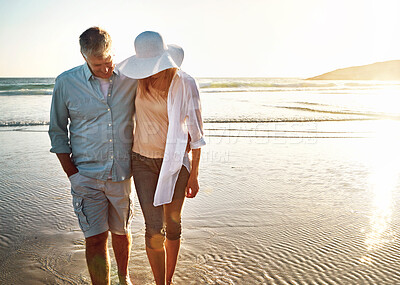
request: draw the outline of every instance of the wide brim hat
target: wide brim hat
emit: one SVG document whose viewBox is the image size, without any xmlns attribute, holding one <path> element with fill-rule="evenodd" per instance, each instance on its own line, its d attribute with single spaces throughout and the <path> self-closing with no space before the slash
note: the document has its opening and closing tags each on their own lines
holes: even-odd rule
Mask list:
<svg viewBox="0 0 400 285">
<path fill-rule="evenodd" d="M 128 77 L 136 79 L 142 79 L 153 75 L 169 68 L 178 68 L 181 66 L 184 56 L 184 51 L 180 46 L 174 45 L 166 45 L 164 42 L 162 37 L 158 32 L 146 31 L 137 36 L 134 43 L 136 54 L 126 59 L 117 65 L 117 69 L 123 74 Z"/>
</svg>

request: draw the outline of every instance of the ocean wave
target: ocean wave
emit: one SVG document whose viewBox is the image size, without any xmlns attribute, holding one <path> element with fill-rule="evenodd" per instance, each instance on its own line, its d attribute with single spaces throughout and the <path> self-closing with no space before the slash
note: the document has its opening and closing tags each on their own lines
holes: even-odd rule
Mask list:
<svg viewBox="0 0 400 285">
<path fill-rule="evenodd" d="M 54 87 L 54 83 L 45 83 L 47 84 L 39 83 L 34 83 L 24 84 L 18 83 L 20 84 L 8 84 L 0 85 L 0 91 L 19 90 L 28 90 L 47 89 L 53 89 Z"/>
<path fill-rule="evenodd" d="M 18 96 L 37 95 L 52 95 L 52 89 L 39 89 L 35 90 L 27 89 L 21 89 L 17 90 L 12 90 L 4 91 L 0 91 L 0 96 Z"/>
<path fill-rule="evenodd" d="M 209 134 L 208 137 L 227 138 L 264 138 L 293 139 L 317 139 L 315 138 L 324 139 L 340 139 L 353 138 L 351 139 L 360 138 L 364 139 L 367 138 L 371 138 L 368 136 L 353 136 L 355 135 L 347 136 L 315 136 L 317 135 L 311 136 L 302 136 L 298 135 L 294 136 L 288 135 L 234 135 L 228 134 L 230 135 L 220 134 Z"/>
<path fill-rule="evenodd" d="M 314 122 L 347 121 L 374 120 L 372 118 L 363 118 L 324 118 L 320 119 L 312 118 L 270 118 L 266 119 L 250 118 L 242 118 L 238 119 L 234 118 L 220 118 L 204 119 L 204 123 L 214 123 L 212 124 L 219 123 L 223 124 L 226 123 L 271 123 L 300 122 L 298 123 L 305 122 Z M 17 127 L 42 126 L 49 125 L 49 121 L 0 121 L 0 127 Z"/>
<path fill-rule="evenodd" d="M 345 86 L 352 87 L 378 87 L 387 86 L 400 87 L 400 82 L 398 81 L 368 81 L 364 82 L 345 82 L 341 83 Z"/>
<path fill-rule="evenodd" d="M 49 122 L 47 121 L 0 121 L 0 127 L 13 127 L 30 126 L 34 126 L 49 125 Z"/>
<path fill-rule="evenodd" d="M 391 88 L 394 89 L 400 89 L 400 82 L 374 82 L 369 81 L 365 82 L 353 81 L 348 82 L 338 81 L 309 81 L 297 79 L 298 80 L 292 79 L 272 79 L 266 78 L 264 79 L 249 79 L 245 80 L 235 79 L 200 79 L 198 80 L 201 92 L 203 93 L 238 92 L 270 92 L 317 91 L 342 92 L 349 91 L 349 92 Z"/>
<path fill-rule="evenodd" d="M 321 113 L 326 113 L 336 115 L 347 115 L 356 116 L 369 117 L 377 119 L 383 119 L 400 120 L 400 114 L 391 114 L 379 112 L 353 111 L 355 110 L 331 110 L 327 109 L 323 110 L 309 107 L 304 107 L 284 106 L 274 106 L 277 108 L 289 109 L 297 111 L 303 111 Z M 309 103 L 311 105 L 320 106 L 324 106 L 326 105 L 324 104 L 317 104 Z"/>
<path fill-rule="evenodd" d="M 280 83 L 264 81 L 225 81 L 217 82 L 219 81 L 211 82 L 202 82 L 200 81 L 199 85 L 201 89 L 206 89 L 211 88 L 215 89 L 224 88 L 247 88 L 249 87 L 254 88 L 258 88 L 262 87 L 267 88 L 301 88 L 316 87 L 325 88 L 338 86 L 334 83 L 316 83 L 306 82 L 284 83 Z"/>
<path fill-rule="evenodd" d="M 355 121 L 374 120 L 371 118 L 365 118 L 360 117 L 356 118 L 282 118 L 260 119 L 255 118 L 241 119 L 230 118 L 224 119 L 204 119 L 204 123 L 296 123 L 300 123 L 305 122 L 303 123 L 314 122 L 330 122 L 351 121 Z"/>
<path fill-rule="evenodd" d="M 364 90 L 388 87 L 400 88 L 400 82 L 351 81 L 311 81 L 293 78 L 196 78 L 202 93 L 237 92 L 268 92 L 316 90 L 320 91 L 325 90 L 335 91 L 339 90 L 343 91 L 348 90 Z M 0 96 L 36 95 L 51 95 L 54 87 L 55 78 L 0 78 Z"/>
<path fill-rule="evenodd" d="M 55 78 L 0 78 L 0 96 L 15 96 L 24 95 L 22 96 L 29 95 L 48 95 L 52 94 L 52 91 L 54 87 Z"/>
<path fill-rule="evenodd" d="M 267 133 L 271 132 L 272 133 L 296 133 L 317 134 L 353 134 L 357 133 L 359 134 L 363 134 L 372 133 L 370 132 L 348 131 L 331 131 L 309 130 L 288 130 L 270 129 L 250 128 L 246 127 L 242 128 L 229 128 L 224 127 L 220 128 L 207 128 L 203 129 L 206 131 L 215 132 L 235 132 L 239 133 L 248 132 Z"/>
</svg>

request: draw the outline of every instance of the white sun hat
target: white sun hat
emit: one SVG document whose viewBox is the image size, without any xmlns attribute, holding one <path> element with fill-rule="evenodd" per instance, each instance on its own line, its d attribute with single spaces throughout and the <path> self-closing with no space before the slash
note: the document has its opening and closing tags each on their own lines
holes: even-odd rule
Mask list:
<svg viewBox="0 0 400 285">
<path fill-rule="evenodd" d="M 162 37 L 159 33 L 151 31 L 145 31 L 137 36 L 134 43 L 136 54 L 126 59 L 117 65 L 117 68 L 120 72 L 128 77 L 136 79 L 142 79 L 153 75 L 169 68 L 178 68 L 181 66 L 184 56 L 184 52 L 182 48 L 176 45 L 166 45 L 164 42 Z"/>
</svg>

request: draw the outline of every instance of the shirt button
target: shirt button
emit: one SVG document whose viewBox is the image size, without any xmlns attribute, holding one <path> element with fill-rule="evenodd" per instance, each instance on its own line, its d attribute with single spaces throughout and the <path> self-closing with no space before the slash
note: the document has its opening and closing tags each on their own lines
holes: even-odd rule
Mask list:
<svg viewBox="0 0 400 285">
<path fill-rule="evenodd" d="M 76 206 L 79 206 L 79 203 L 77 201 Z"/>
<path fill-rule="evenodd" d="M 113 159 L 113 156 L 109 157 L 112 159 Z"/>
<path fill-rule="evenodd" d="M 110 111 L 110 108 L 108 108 L 107 111 Z"/>
<path fill-rule="evenodd" d="M 111 127 L 113 125 L 110 123 L 107 125 Z"/>
<path fill-rule="evenodd" d="M 112 142 L 112 139 L 110 139 L 109 142 Z"/>
<path fill-rule="evenodd" d="M 108 94 L 108 97 L 112 96 L 110 95 L 112 94 Z"/>
</svg>

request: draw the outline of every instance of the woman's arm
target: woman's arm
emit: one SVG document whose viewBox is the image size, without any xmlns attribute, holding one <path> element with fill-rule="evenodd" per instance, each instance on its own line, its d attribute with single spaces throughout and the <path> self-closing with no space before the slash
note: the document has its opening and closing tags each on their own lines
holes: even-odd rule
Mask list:
<svg viewBox="0 0 400 285">
<path fill-rule="evenodd" d="M 190 198 L 194 198 L 197 194 L 199 190 L 198 177 L 199 166 L 201 150 L 201 147 L 205 145 L 202 117 L 201 114 L 201 105 L 198 86 L 195 80 L 190 77 L 186 82 L 186 92 L 188 92 L 188 96 L 189 100 L 188 105 L 188 110 L 186 123 L 191 141 L 190 142 L 190 146 L 192 149 L 192 166 L 189 178 L 186 189 L 186 197 Z"/>
<path fill-rule="evenodd" d="M 199 164 L 200 160 L 201 148 L 197 148 L 199 149 L 193 149 L 192 152 L 192 166 L 190 174 L 186 188 L 186 197 L 189 198 L 194 198 L 197 194 L 199 190 L 198 177 Z"/>
</svg>

